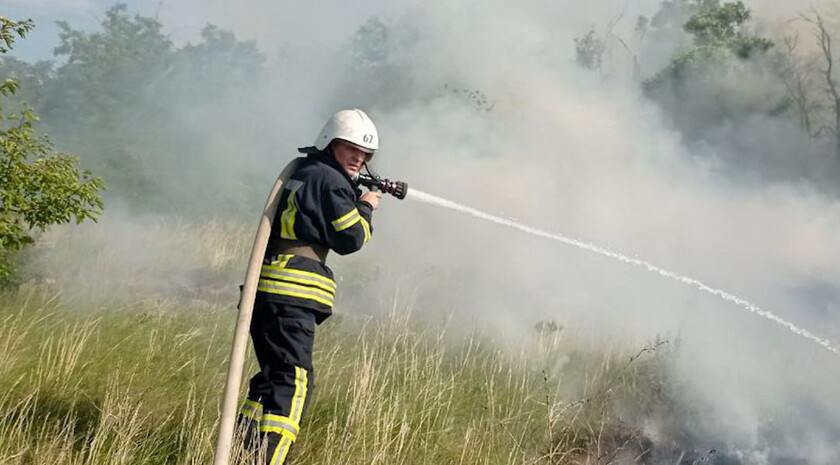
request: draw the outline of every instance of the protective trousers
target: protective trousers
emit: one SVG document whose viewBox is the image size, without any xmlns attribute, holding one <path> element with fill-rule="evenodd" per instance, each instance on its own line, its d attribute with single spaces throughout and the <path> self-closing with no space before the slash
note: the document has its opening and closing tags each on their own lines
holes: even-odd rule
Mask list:
<svg viewBox="0 0 840 465">
<path fill-rule="evenodd" d="M 246 428 L 245 447 L 259 457 L 265 447 L 265 464 L 270 465 L 282 465 L 297 437 L 302 419 L 314 387 L 312 368 L 312 352 L 316 322 L 312 310 L 293 305 L 262 300 L 258 295 L 254 308 L 250 331 L 260 371 L 251 378 L 247 398 L 240 411 L 240 421 L 244 422 Z"/>
</svg>

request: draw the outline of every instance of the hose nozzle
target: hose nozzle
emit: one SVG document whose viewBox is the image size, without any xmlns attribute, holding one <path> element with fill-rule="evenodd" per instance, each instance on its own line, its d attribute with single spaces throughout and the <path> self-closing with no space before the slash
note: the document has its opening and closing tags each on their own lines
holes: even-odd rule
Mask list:
<svg viewBox="0 0 840 465">
<path fill-rule="evenodd" d="M 387 179 L 380 178 L 378 175 L 369 171 L 368 174 L 359 174 L 358 181 L 360 184 L 370 189 L 377 189 L 382 192 L 390 194 L 399 199 L 404 199 L 408 190 L 407 183 L 400 181 L 394 181 Z"/>
</svg>

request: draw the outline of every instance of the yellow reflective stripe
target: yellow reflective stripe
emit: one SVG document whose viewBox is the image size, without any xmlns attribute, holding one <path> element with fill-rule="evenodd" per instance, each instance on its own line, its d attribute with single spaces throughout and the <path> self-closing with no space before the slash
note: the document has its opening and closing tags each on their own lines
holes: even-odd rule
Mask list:
<svg viewBox="0 0 840 465">
<path fill-rule="evenodd" d="M 264 264 L 261 269 L 261 278 L 272 278 L 282 280 L 282 282 L 273 281 L 268 279 L 260 279 L 258 286 L 259 291 L 310 299 L 331 307 L 333 306 L 336 284 L 334 280 L 312 272 L 287 268 L 287 264 L 293 255 L 288 254 L 280 256 L 269 264 Z"/>
<path fill-rule="evenodd" d="M 348 213 L 337 219 L 331 222 L 335 226 L 351 219 L 352 216 L 358 215 L 358 210 L 355 208 L 351 209 Z"/>
<path fill-rule="evenodd" d="M 290 419 L 298 423 L 299 423 L 302 416 L 304 406 L 308 389 L 308 373 L 306 369 L 296 366 L 295 369 L 295 392 L 293 396 L 291 406 Z"/>
<path fill-rule="evenodd" d="M 346 222 L 340 226 L 336 226 L 335 228 L 336 232 L 340 232 L 345 230 L 353 226 L 362 220 L 361 216 L 357 216 L 350 220 L 352 221 Z"/>
<path fill-rule="evenodd" d="M 274 433 L 283 435 L 288 437 L 291 441 L 295 441 L 297 436 L 296 434 L 281 426 L 260 425 L 259 430 L 260 433 Z"/>
<path fill-rule="evenodd" d="M 295 218 L 298 208 L 296 197 L 297 188 L 289 192 L 289 195 L 286 208 L 281 215 L 281 238 L 286 239 L 297 239 L 294 230 Z"/>
<path fill-rule="evenodd" d="M 259 433 L 273 433 L 285 436 L 293 442 L 296 441 L 296 435 L 287 429 L 282 427 L 270 426 L 263 426 L 261 425 L 259 429 Z"/>
<path fill-rule="evenodd" d="M 254 400 L 246 399 L 240 409 L 240 414 L 252 420 L 258 421 L 260 418 L 260 412 L 262 409 L 262 405 Z"/>
<path fill-rule="evenodd" d="M 277 259 L 273 261 L 269 264 L 262 264 L 262 271 L 270 270 L 279 271 L 285 269 L 289 261 L 294 255 L 279 255 Z"/>
<path fill-rule="evenodd" d="M 290 415 L 287 417 L 271 414 L 267 414 L 263 417 L 268 419 L 265 430 L 261 424 L 260 432 L 273 432 L 281 435 L 280 440 L 269 461 L 269 465 L 282 465 L 285 461 L 292 443 L 296 440 L 296 434 L 282 426 L 295 426 L 299 425 L 302 415 L 308 390 L 308 372 L 304 368 L 295 366 L 295 391 L 292 398 Z"/>
<path fill-rule="evenodd" d="M 261 271 L 261 277 L 268 277 L 278 279 L 287 279 L 291 281 L 314 285 L 321 288 L 326 291 L 334 294 L 336 289 L 336 283 L 332 280 L 316 273 L 293 269 L 289 268 L 281 269 L 263 264 Z"/>
<path fill-rule="evenodd" d="M 334 299 L 334 295 L 326 291 L 308 286 L 301 285 L 283 281 L 278 281 L 267 279 L 260 279 L 258 285 L 264 285 L 268 287 L 274 287 L 278 289 L 286 288 L 297 291 L 322 297 L 331 301 Z"/>
<path fill-rule="evenodd" d="M 292 268 L 285 268 L 282 272 L 300 276 L 315 280 L 320 282 L 324 285 L 332 288 L 334 292 L 336 285 L 335 281 L 327 277 L 317 274 L 317 273 L 294 269 Z"/>
<path fill-rule="evenodd" d="M 286 270 L 279 272 L 275 272 L 264 268 L 261 274 L 261 277 L 271 278 L 283 280 L 285 282 L 290 282 L 314 286 L 332 295 L 335 295 L 335 285 L 330 286 L 328 285 L 324 285 L 322 282 L 311 279 L 294 276 Z"/>
<path fill-rule="evenodd" d="M 296 439 L 299 428 L 291 425 L 287 422 L 279 422 L 267 421 L 263 418 L 259 426 L 259 431 L 265 433 L 273 433 L 282 434 L 288 436 L 293 441 L 297 440 Z"/>
<path fill-rule="evenodd" d="M 261 272 L 261 276 L 281 278 L 292 277 L 288 275 L 296 275 L 300 277 L 316 281 L 321 285 L 317 286 L 334 293 L 336 288 L 335 280 L 316 273 L 287 267 L 288 262 L 295 255 L 280 255 L 281 259 L 276 260 L 269 264 L 262 265 Z"/>
<path fill-rule="evenodd" d="M 327 285 L 335 285 L 335 283 L 332 279 L 316 273 L 287 267 L 288 260 L 279 263 L 275 262 L 271 264 L 263 264 L 261 270 L 262 272 L 284 273 L 297 274 L 306 277 L 310 277 Z"/>
<path fill-rule="evenodd" d="M 351 227 L 360 221 L 361 217 L 359 214 L 358 210 L 355 208 L 348 213 L 340 218 L 331 222 L 336 232 L 342 231 Z"/>
<path fill-rule="evenodd" d="M 283 269 L 287 264 L 293 256 L 292 254 L 287 254 L 283 255 L 279 255 L 277 259 L 271 262 L 271 266 L 274 266 L 280 268 L 278 269 Z"/>
<path fill-rule="evenodd" d="M 360 221 L 364 232 L 364 243 L 366 243 L 371 237 L 370 225 L 366 219 L 360 217 Z"/>
<path fill-rule="evenodd" d="M 268 427 L 280 427 L 284 428 L 290 432 L 296 434 L 299 432 L 299 423 L 287 416 L 283 416 L 274 414 L 266 413 L 262 418 L 263 423 L 262 424 Z"/>
<path fill-rule="evenodd" d="M 273 454 L 271 459 L 269 462 L 270 465 L 281 465 L 284 463 L 292 442 L 288 437 L 284 435 L 281 439 Z"/>
<path fill-rule="evenodd" d="M 334 297 L 330 294 L 319 289 L 290 283 L 280 282 L 264 279 L 260 279 L 258 283 L 258 291 L 280 295 L 284 295 L 312 300 L 323 304 L 332 307 L 334 302 Z"/>
<path fill-rule="evenodd" d="M 254 401 L 250 399 L 245 399 L 242 406 L 242 410 L 246 410 L 247 409 L 257 411 L 262 409 L 262 404 L 256 401 Z"/>
</svg>

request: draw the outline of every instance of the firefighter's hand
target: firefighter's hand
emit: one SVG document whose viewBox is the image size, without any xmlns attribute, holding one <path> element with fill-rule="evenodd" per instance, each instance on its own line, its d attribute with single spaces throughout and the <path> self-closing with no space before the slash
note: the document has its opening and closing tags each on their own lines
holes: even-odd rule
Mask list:
<svg viewBox="0 0 840 465">
<path fill-rule="evenodd" d="M 366 202 L 370 204 L 374 210 L 378 209 L 380 200 L 383 193 L 380 192 L 368 191 L 361 196 L 360 200 Z"/>
</svg>

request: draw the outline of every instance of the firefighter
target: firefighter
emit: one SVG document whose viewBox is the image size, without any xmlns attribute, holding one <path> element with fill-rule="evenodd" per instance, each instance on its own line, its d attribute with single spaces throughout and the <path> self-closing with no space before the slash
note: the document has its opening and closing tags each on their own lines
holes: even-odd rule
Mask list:
<svg viewBox="0 0 840 465">
<path fill-rule="evenodd" d="M 240 411 L 240 420 L 247 424 L 246 446 L 252 449 L 264 446 L 267 465 L 282 465 L 295 440 L 314 388 L 312 358 L 315 328 L 331 315 L 336 289 L 333 273 L 326 264 L 328 251 L 332 250 L 341 255 L 357 252 L 372 236 L 372 211 L 378 208 L 381 194 L 377 192 L 361 192 L 356 181 L 364 164 L 370 161 L 378 147 L 378 135 L 375 125 L 361 109 L 340 110 L 328 120 L 312 146 L 297 149 L 307 157 L 298 159 L 297 168 L 284 180 L 261 271 L 250 331 L 260 370 L 251 378 L 248 395 Z"/>
</svg>

